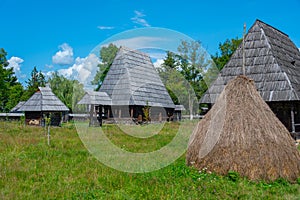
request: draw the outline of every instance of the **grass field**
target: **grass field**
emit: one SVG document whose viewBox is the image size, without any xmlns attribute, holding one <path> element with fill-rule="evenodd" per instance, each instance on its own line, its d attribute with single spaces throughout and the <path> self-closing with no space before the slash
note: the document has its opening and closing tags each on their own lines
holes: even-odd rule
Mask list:
<svg viewBox="0 0 300 200">
<path fill-rule="evenodd" d="M 291 184 L 282 179 L 271 183 L 255 183 L 239 177 L 236 173 L 232 173 L 227 176 L 219 176 L 205 172 L 200 172 L 185 165 L 185 159 L 184 155 L 170 165 L 154 172 L 138 174 L 121 172 L 110 168 L 102 164 L 91 155 L 83 145 L 72 123 L 66 124 L 61 128 L 51 128 L 51 147 L 46 144 L 45 129 L 38 127 L 25 127 L 17 122 L 0 122 L 0 199 L 300 199 L 300 180 L 295 184 Z M 109 138 L 117 145 L 131 151 L 140 152 L 145 152 L 158 149 L 171 141 L 175 134 L 178 124 L 169 123 L 159 133 L 152 137 L 145 139 L 137 139 L 124 134 L 116 125 L 108 125 L 104 127 Z"/>
</svg>

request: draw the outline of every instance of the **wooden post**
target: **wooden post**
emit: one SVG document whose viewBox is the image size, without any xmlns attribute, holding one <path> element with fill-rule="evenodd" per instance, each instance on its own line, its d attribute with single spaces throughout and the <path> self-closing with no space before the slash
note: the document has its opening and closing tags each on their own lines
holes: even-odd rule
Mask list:
<svg viewBox="0 0 300 200">
<path fill-rule="evenodd" d="M 119 118 L 121 118 L 121 114 L 122 110 L 120 108 L 119 113 Z"/>
<path fill-rule="evenodd" d="M 50 123 L 48 126 L 48 132 L 47 136 L 48 146 L 50 146 Z"/>
<path fill-rule="evenodd" d="M 93 125 L 94 123 L 93 122 L 93 118 L 94 106 L 95 105 L 91 104 L 90 111 L 90 119 L 89 126 Z"/>
<path fill-rule="evenodd" d="M 291 109 L 291 117 L 292 129 L 292 133 L 295 133 L 295 126 L 294 113 L 294 107 L 292 104 Z"/>
<path fill-rule="evenodd" d="M 101 105 L 99 105 L 97 111 L 97 119 L 98 121 L 100 126 L 102 126 L 102 120 L 103 106 Z"/>
<path fill-rule="evenodd" d="M 158 118 L 159 118 L 158 121 L 161 122 L 162 120 L 162 113 L 160 111 Z"/>
<path fill-rule="evenodd" d="M 131 108 L 130 113 L 130 117 L 133 118 L 133 108 Z"/>
<path fill-rule="evenodd" d="M 49 147 L 50 145 L 50 136 L 51 138 L 50 134 L 50 130 L 51 120 L 51 116 L 49 113 L 49 116 L 46 116 L 45 121 L 45 127 L 47 127 L 47 143 Z"/>
<path fill-rule="evenodd" d="M 244 77 L 246 73 L 245 72 L 245 37 L 246 27 L 246 23 L 244 23 L 243 37 L 242 44 L 243 59 L 242 67 L 243 73 Z"/>
</svg>

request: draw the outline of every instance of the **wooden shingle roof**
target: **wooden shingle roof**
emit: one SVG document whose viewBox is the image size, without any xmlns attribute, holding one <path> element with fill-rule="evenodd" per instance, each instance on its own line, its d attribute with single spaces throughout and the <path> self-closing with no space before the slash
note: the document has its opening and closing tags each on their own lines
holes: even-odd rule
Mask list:
<svg viewBox="0 0 300 200">
<path fill-rule="evenodd" d="M 178 111 L 185 111 L 186 110 L 184 106 L 185 105 L 175 105 L 175 109 L 173 110 Z"/>
<path fill-rule="evenodd" d="M 253 26 L 249 30 L 245 38 L 245 66 L 246 76 L 253 79 L 260 94 L 266 102 L 281 101 L 300 101 L 300 54 L 299 50 L 286 34 L 267 24 L 257 19 Z M 215 103 L 216 99 L 230 79 L 242 74 L 242 61 L 243 53 L 241 44 L 221 71 L 218 77 L 201 99 L 199 103 Z"/>
<path fill-rule="evenodd" d="M 24 106 L 25 101 L 20 101 L 17 105 L 10 110 L 10 113 L 16 113 L 21 112 L 17 110 L 20 108 L 23 104 Z"/>
<path fill-rule="evenodd" d="M 166 89 L 154 67 L 151 61 L 149 56 L 141 52 L 122 47 L 121 47 L 118 52 L 102 85 L 99 91 L 104 92 L 108 94 L 112 100 L 112 105 L 139 105 L 143 106 L 147 105 L 147 101 L 149 106 L 153 106 L 170 108 L 174 108 L 174 104 Z"/>
<path fill-rule="evenodd" d="M 78 103 L 79 104 L 92 105 L 90 104 L 99 105 L 111 105 L 111 98 L 107 95 L 108 94 L 104 92 L 92 91 L 87 91 L 83 97 Z"/>
<path fill-rule="evenodd" d="M 49 87 L 39 87 L 39 90 L 30 97 L 18 110 L 19 111 L 69 111 L 69 110 L 53 93 Z"/>
</svg>

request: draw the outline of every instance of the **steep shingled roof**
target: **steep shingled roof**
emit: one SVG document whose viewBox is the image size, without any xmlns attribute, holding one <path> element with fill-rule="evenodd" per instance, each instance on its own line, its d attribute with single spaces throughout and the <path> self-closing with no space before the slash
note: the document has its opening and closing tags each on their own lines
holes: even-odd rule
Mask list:
<svg viewBox="0 0 300 200">
<path fill-rule="evenodd" d="M 267 24 L 257 19 L 253 26 L 249 30 L 245 38 L 245 62 L 246 76 L 254 80 L 256 85 L 256 87 L 262 97 L 266 102 L 281 101 L 300 101 L 300 54 L 299 50 L 286 34 Z M 215 103 L 217 97 L 222 91 L 224 87 L 229 81 L 237 76 L 242 74 L 242 59 L 243 53 L 241 44 L 221 71 L 218 77 L 205 94 L 200 101 L 202 103 Z"/>
<path fill-rule="evenodd" d="M 153 106 L 171 108 L 175 107 L 173 102 L 160 78 L 153 65 L 151 61 L 149 56 L 141 52 L 122 47 L 121 46 L 100 89 L 98 90 L 101 92 L 105 92 L 111 97 L 112 101 L 112 105 L 139 105 L 144 106 L 148 103 L 149 106 Z"/>
<path fill-rule="evenodd" d="M 19 111 L 69 111 L 69 110 L 53 93 L 49 87 L 39 87 L 39 90 L 30 97 L 18 110 Z"/>
</svg>

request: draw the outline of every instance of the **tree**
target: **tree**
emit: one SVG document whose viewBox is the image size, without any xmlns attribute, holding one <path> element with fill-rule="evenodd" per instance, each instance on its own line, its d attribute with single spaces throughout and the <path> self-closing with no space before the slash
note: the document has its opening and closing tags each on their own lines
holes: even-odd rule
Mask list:
<svg viewBox="0 0 300 200">
<path fill-rule="evenodd" d="M 52 90 L 53 93 L 69 108 L 71 112 L 77 102 L 81 99 L 84 94 L 84 92 L 83 85 L 76 80 L 70 80 L 63 76 L 58 74 L 58 72 L 54 72 L 51 76 L 48 81 Z"/>
<path fill-rule="evenodd" d="M 170 51 L 167 51 L 167 54 L 162 65 L 163 66 L 165 70 L 171 69 L 175 69 L 177 70 L 179 65 L 180 65 L 179 61 L 178 57 L 179 59 L 178 55 L 177 55 L 174 53 Z"/>
<path fill-rule="evenodd" d="M 36 65 L 31 72 L 31 77 L 26 81 L 25 82 L 27 85 L 27 87 L 22 97 L 22 100 L 28 100 L 38 89 L 38 87 L 45 87 L 46 83 L 45 77 L 42 72 L 37 70 Z"/>
<path fill-rule="evenodd" d="M 92 82 L 90 82 L 94 85 L 98 85 L 97 86 L 96 90 L 99 90 L 107 74 L 118 51 L 118 47 L 111 43 L 106 48 L 105 46 L 101 48 L 100 53 L 100 58 L 102 62 L 102 63 L 98 65 L 98 69 L 96 74 Z"/>
<path fill-rule="evenodd" d="M 8 67 L 9 64 L 6 58 L 7 54 L 3 48 L 0 48 L 0 112 L 7 112 L 17 104 L 20 99 L 20 95 L 22 95 L 23 89 L 22 85 L 18 82 L 17 78 L 14 73 L 13 68 Z"/>
<path fill-rule="evenodd" d="M 219 43 L 219 48 L 220 54 L 219 56 L 219 52 L 216 52 L 215 56 L 211 56 L 211 57 L 215 63 L 218 69 L 221 70 L 229 60 L 232 55 L 241 43 L 242 41 L 242 39 L 238 39 L 236 36 L 236 38 L 230 39 L 231 40 L 227 39 L 226 40 L 224 43 Z"/>
<path fill-rule="evenodd" d="M 198 99 L 200 99 L 202 94 L 206 91 L 207 87 L 203 81 L 203 77 L 205 72 L 210 64 L 211 64 L 208 59 L 205 51 L 201 47 L 201 43 L 197 41 L 182 41 L 178 48 L 180 63 L 181 73 L 191 86 L 192 87 L 187 87 L 188 91 L 188 102 L 190 115 L 190 119 L 193 119 L 193 113 L 198 110 L 198 107 L 194 104 L 198 104 Z"/>
<path fill-rule="evenodd" d="M 18 104 L 22 97 L 24 92 L 24 90 L 23 86 L 19 83 L 15 84 L 14 86 L 10 87 L 9 92 L 8 101 L 6 105 L 6 107 L 5 105 L 7 111 L 11 110 L 12 108 Z"/>
<path fill-rule="evenodd" d="M 157 68 L 158 74 L 159 72 L 160 77 L 166 88 L 174 104 L 183 104 L 182 99 L 180 94 L 184 94 L 184 90 L 183 86 L 181 87 L 180 88 L 181 82 L 179 81 L 180 77 L 180 74 L 178 73 L 178 69 L 180 65 L 179 56 L 173 52 L 167 51 L 167 54 L 160 68 Z"/>
<path fill-rule="evenodd" d="M 189 91 L 192 91 L 191 85 L 186 81 L 182 74 L 178 70 L 169 68 L 165 66 L 161 67 L 166 69 L 159 72 L 160 77 L 166 88 L 174 104 L 183 104 L 186 109 L 189 105 L 188 96 L 189 98 Z"/>
</svg>

